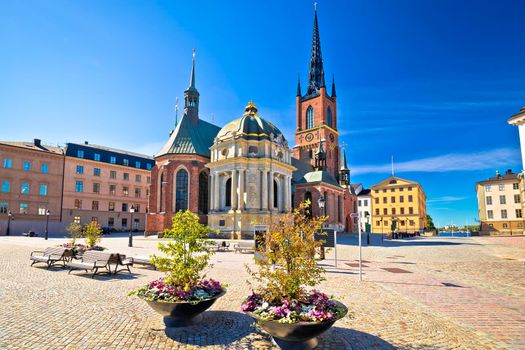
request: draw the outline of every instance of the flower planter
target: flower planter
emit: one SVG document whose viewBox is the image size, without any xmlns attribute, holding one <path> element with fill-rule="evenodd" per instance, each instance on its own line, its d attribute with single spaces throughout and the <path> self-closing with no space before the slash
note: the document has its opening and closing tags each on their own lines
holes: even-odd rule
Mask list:
<svg viewBox="0 0 525 350">
<path fill-rule="evenodd" d="M 213 305 L 217 299 L 223 296 L 226 292 L 224 289 L 222 292 L 209 299 L 191 302 L 189 301 L 171 302 L 157 301 L 151 301 L 141 297 L 150 307 L 158 313 L 163 316 L 166 327 L 184 327 L 196 324 L 202 320 L 202 313 Z"/>
<path fill-rule="evenodd" d="M 336 305 L 340 308 L 345 310 L 335 319 L 321 322 L 307 322 L 285 323 L 281 323 L 276 320 L 265 321 L 258 318 L 258 315 L 251 312 L 245 312 L 250 316 L 256 320 L 259 326 L 272 336 L 275 343 L 283 350 L 310 350 L 316 347 L 318 343 L 317 336 L 323 333 L 330 328 L 335 322 L 343 317 L 347 314 L 348 310 L 345 305 L 335 300 Z"/>
</svg>

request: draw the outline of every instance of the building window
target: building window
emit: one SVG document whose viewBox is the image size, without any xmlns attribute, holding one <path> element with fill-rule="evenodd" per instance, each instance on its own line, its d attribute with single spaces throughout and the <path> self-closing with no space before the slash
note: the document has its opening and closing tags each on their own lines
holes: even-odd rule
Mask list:
<svg viewBox="0 0 525 350">
<path fill-rule="evenodd" d="M 44 205 L 40 205 L 38 209 L 38 215 L 46 215 L 47 211 L 45 206 Z"/>
<path fill-rule="evenodd" d="M 276 208 L 278 207 L 278 185 L 276 180 L 274 180 L 273 183 L 273 207 Z M 312 196 L 310 192 L 307 192 L 305 195 L 305 200 L 307 199 L 306 194 L 309 194 L 310 197 L 308 198 L 310 201 L 311 203 L 312 199 L 311 195 Z M 310 218 L 312 214 L 313 216 L 313 213 L 310 206 Z M 310 205 L 311 207 L 311 204 Z"/>
<path fill-rule="evenodd" d="M 401 195 L 399 198 L 399 202 L 402 203 L 404 202 L 404 196 Z"/>
<path fill-rule="evenodd" d="M 24 183 L 22 184 L 21 185 L 21 194 L 29 194 L 30 189 L 30 185 L 28 183 Z"/>
<path fill-rule="evenodd" d="M 410 195 L 408 197 L 408 202 L 413 202 L 413 197 L 414 196 Z"/>
<path fill-rule="evenodd" d="M 146 166 L 147 170 L 151 170 L 152 166 L 151 163 L 147 163 Z"/>
<path fill-rule="evenodd" d="M 407 190 L 410 191 L 412 190 L 412 187 L 408 187 Z"/>
<path fill-rule="evenodd" d="M 7 214 L 8 212 L 8 203 L 6 202 L 0 202 L 0 214 Z"/>
<path fill-rule="evenodd" d="M 28 204 L 26 203 L 20 203 L 19 210 L 20 214 L 28 214 Z"/>
<path fill-rule="evenodd" d="M 12 159 L 5 158 L 7 159 L 4 159 L 3 167 L 7 169 L 12 168 Z"/>
<path fill-rule="evenodd" d="M 48 173 L 48 164 L 43 163 L 42 165 L 41 163 L 41 172 L 44 173 Z"/>
<path fill-rule="evenodd" d="M 31 162 L 27 161 L 24 161 L 23 164 L 23 171 L 30 171 L 31 169 Z"/>
<path fill-rule="evenodd" d="M 77 157 L 80 158 L 84 158 L 84 151 L 82 150 L 77 150 Z"/>
<path fill-rule="evenodd" d="M 122 218 L 121 222 L 122 228 L 126 228 L 127 226 L 127 218 Z"/>
<path fill-rule="evenodd" d="M 74 208 L 77 209 L 82 209 L 82 201 L 79 199 L 75 199 L 74 204 Z"/>
<path fill-rule="evenodd" d="M 183 211 L 188 209 L 188 173 L 185 169 L 180 169 L 176 175 L 176 196 L 175 211 L 177 212 L 182 210 Z M 228 200 L 228 195 L 225 199 Z"/>
<path fill-rule="evenodd" d="M 362 206 L 361 201 L 362 200 L 358 200 L 358 206 L 361 207 Z"/>
<path fill-rule="evenodd" d="M 503 223 L 502 227 L 505 229 L 509 228 L 508 227 L 508 224 L 507 223 Z"/>
<path fill-rule="evenodd" d="M 391 196 L 391 203 L 395 203 L 396 201 L 396 200 L 395 196 Z"/>
<path fill-rule="evenodd" d="M 514 203 L 520 203 L 520 194 L 515 194 L 514 197 Z"/>
<path fill-rule="evenodd" d="M 136 161 L 135 163 L 135 167 L 140 169 L 141 167 L 141 162 L 140 161 Z"/>
<path fill-rule="evenodd" d="M 76 181 L 75 190 L 77 192 L 83 192 L 83 183 L 84 182 L 76 180 L 78 181 Z"/>
<path fill-rule="evenodd" d="M 499 196 L 500 204 L 506 204 L 506 197 L 505 195 L 501 195 Z"/>
<path fill-rule="evenodd" d="M 151 182 L 151 177 L 149 176 L 147 176 L 146 181 L 149 185 Z"/>
<path fill-rule="evenodd" d="M 521 228 L 522 230 L 523 226 L 523 223 L 519 222 L 518 224 L 517 222 L 517 228 Z"/>
<path fill-rule="evenodd" d="M 309 129 L 314 127 L 314 110 L 311 105 L 307 108 L 306 115 L 306 129 Z"/>
<path fill-rule="evenodd" d="M 116 185 L 109 185 L 109 191 L 110 195 L 116 195 Z"/>
<path fill-rule="evenodd" d="M 382 221 L 377 220 L 376 222 L 376 226 L 380 226 L 381 222 Z"/>
<path fill-rule="evenodd" d="M 388 199 L 386 198 L 388 197 L 384 197 L 382 198 L 383 200 L 383 204 L 386 204 Z"/>
<path fill-rule="evenodd" d="M 493 210 L 488 210 L 487 213 L 487 218 L 489 219 L 493 219 Z"/>
<path fill-rule="evenodd" d="M 199 212 L 203 214 L 207 214 L 208 212 L 208 174 L 204 171 L 199 174 L 199 197 L 198 208 Z"/>
<path fill-rule="evenodd" d="M 129 188 L 127 187 L 123 187 L 123 196 L 127 196 L 125 197 L 129 196 Z"/>
<path fill-rule="evenodd" d="M 47 196 L 47 192 L 48 188 L 46 184 L 40 184 L 39 193 L 42 196 Z"/>
<path fill-rule="evenodd" d="M 491 185 L 485 185 L 485 191 L 487 192 L 491 192 Z"/>
<path fill-rule="evenodd" d="M 99 168 L 95 168 L 92 170 L 94 170 L 93 174 L 95 175 L 93 176 L 98 176 L 98 178 L 101 174 L 101 169 Z"/>
<path fill-rule="evenodd" d="M 375 198 L 375 204 L 379 204 L 379 198 Z"/>
<path fill-rule="evenodd" d="M 519 183 L 513 183 L 513 188 L 514 190 L 518 190 L 519 188 Z"/>
<path fill-rule="evenodd" d="M 522 209 L 516 209 L 516 218 L 522 218 Z"/>
<path fill-rule="evenodd" d="M 384 222 L 383 226 L 388 226 L 388 220 L 384 220 Z"/>
<path fill-rule="evenodd" d="M 400 209 L 400 214 L 403 214 L 401 215 L 405 214 L 405 209 L 406 208 L 402 207 Z"/>
<path fill-rule="evenodd" d="M 401 220 L 400 222 L 400 226 L 405 226 L 405 220 Z"/>
<path fill-rule="evenodd" d="M 396 215 L 396 208 L 392 208 L 392 215 Z"/>
<path fill-rule="evenodd" d="M 139 188 L 135 188 L 135 196 L 136 198 L 140 198 L 141 196 L 141 189 Z"/>
<path fill-rule="evenodd" d="M 74 219 L 74 223 L 77 224 L 81 224 L 81 217 L 79 216 L 75 216 Z"/>
<path fill-rule="evenodd" d="M 140 174 L 136 174 L 135 177 L 135 181 L 137 182 L 141 182 L 141 175 Z"/>
<path fill-rule="evenodd" d="M 123 173 L 123 179 L 127 181 L 128 179 L 129 181 L 129 173 Z"/>
<path fill-rule="evenodd" d="M 140 212 L 140 204 L 136 203 L 134 204 L 135 210 L 135 212 L 138 213 Z"/>
<path fill-rule="evenodd" d="M 384 194 L 385 193 L 388 191 L 385 189 L 382 190 Z"/>
<path fill-rule="evenodd" d="M 122 203 L 122 212 L 127 212 L 128 210 L 128 204 L 126 203 Z"/>
<path fill-rule="evenodd" d="M 367 205 L 368 207 L 368 201 L 366 198 L 365 200 L 363 200 L 365 208 Z"/>
<path fill-rule="evenodd" d="M 499 186 L 499 191 L 504 191 L 505 189 L 505 185 L 503 184 L 499 184 L 498 188 Z"/>
<path fill-rule="evenodd" d="M 391 188 L 390 190 L 391 192 L 395 192 L 395 188 Z"/>
<path fill-rule="evenodd" d="M 225 206 L 227 207 L 231 207 L 231 201 L 232 183 L 232 179 L 230 178 L 226 180 L 225 189 Z"/>
<path fill-rule="evenodd" d="M 115 156 L 111 156 L 110 159 L 110 163 L 112 164 L 116 164 L 116 157 Z"/>
<path fill-rule="evenodd" d="M 506 209 L 502 209 L 501 212 L 501 218 L 503 219 L 507 219 L 507 211 Z"/>
<path fill-rule="evenodd" d="M 4 180 L 3 179 L 1 186 L 1 192 L 10 192 L 10 181 Z"/>
<path fill-rule="evenodd" d="M 114 219 L 113 217 L 109 217 L 108 220 L 108 227 L 113 227 L 114 225 Z"/>
<path fill-rule="evenodd" d="M 100 154 L 96 153 L 94 155 L 94 160 L 96 161 L 100 161 L 101 157 Z"/>
<path fill-rule="evenodd" d="M 115 202 L 109 202 L 108 209 L 108 211 L 115 211 Z"/>
<path fill-rule="evenodd" d="M 383 208 L 383 215 L 388 215 L 388 213 L 387 208 Z"/>
<path fill-rule="evenodd" d="M 92 210 L 94 211 L 98 211 L 99 209 L 99 201 L 92 201 Z"/>
<path fill-rule="evenodd" d="M 409 214 L 413 214 L 414 212 L 413 207 L 409 207 Z"/>
<path fill-rule="evenodd" d="M 76 168 L 76 174 L 83 174 L 84 172 L 84 167 L 81 165 L 77 165 Z"/>
<path fill-rule="evenodd" d="M 117 172 L 115 170 L 111 170 L 110 173 L 110 178 L 112 179 L 116 179 L 117 176 Z"/>
<path fill-rule="evenodd" d="M 100 193 L 100 183 L 93 183 L 93 193 Z"/>
<path fill-rule="evenodd" d="M 123 165 L 125 166 L 129 166 L 129 160 L 127 159 L 123 159 Z"/>
<path fill-rule="evenodd" d="M 400 188 L 399 189 L 400 192 L 404 191 L 404 188 L 402 187 Z"/>
<path fill-rule="evenodd" d="M 415 222 L 412 220 L 410 220 L 410 226 L 415 226 Z"/>
<path fill-rule="evenodd" d="M 375 215 L 379 215 L 379 210 L 377 207 L 375 210 Z"/>
<path fill-rule="evenodd" d="M 492 198 L 491 196 L 487 196 L 486 199 L 486 204 L 488 205 L 492 205 Z"/>
<path fill-rule="evenodd" d="M 332 127 L 332 112 L 330 107 L 328 107 L 327 110 L 327 115 L 326 113 L 327 117 L 327 125 L 330 127 Z"/>
</svg>

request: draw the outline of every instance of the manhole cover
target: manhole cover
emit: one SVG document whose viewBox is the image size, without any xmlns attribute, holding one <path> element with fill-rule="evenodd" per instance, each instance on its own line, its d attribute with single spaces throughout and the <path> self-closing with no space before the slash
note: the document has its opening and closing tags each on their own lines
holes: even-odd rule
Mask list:
<svg viewBox="0 0 525 350">
<path fill-rule="evenodd" d="M 347 263 L 345 264 L 351 267 L 359 267 L 359 263 Z M 360 266 L 364 267 L 368 267 L 368 265 L 363 264 Z"/>
<path fill-rule="evenodd" d="M 443 285 L 447 287 L 463 288 L 465 287 L 458 285 L 452 283 L 442 282 L 442 286 Z"/>
<path fill-rule="evenodd" d="M 413 273 L 410 271 L 398 268 L 380 268 L 382 269 L 389 272 L 394 273 Z"/>
</svg>

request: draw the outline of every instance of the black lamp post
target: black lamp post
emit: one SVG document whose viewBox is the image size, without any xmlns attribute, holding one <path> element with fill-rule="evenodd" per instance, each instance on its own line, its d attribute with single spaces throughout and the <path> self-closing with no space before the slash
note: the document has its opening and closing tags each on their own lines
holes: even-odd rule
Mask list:
<svg viewBox="0 0 525 350">
<path fill-rule="evenodd" d="M 323 216 L 325 216 L 324 210 L 325 208 L 325 200 L 322 194 L 321 194 L 318 200 L 319 209 L 320 209 L 322 217 Z M 321 259 L 325 259 L 325 252 L 324 247 L 321 247 Z"/>
<path fill-rule="evenodd" d="M 12 215 L 13 216 L 11 211 L 9 211 L 8 214 L 8 222 L 6 232 L 6 236 L 9 236 L 10 234 L 10 223 L 12 219 Z"/>
<path fill-rule="evenodd" d="M 366 212 L 365 213 L 366 223 L 365 227 L 367 234 L 367 245 L 370 245 L 370 234 L 369 225 L 370 215 L 368 211 Z"/>
<path fill-rule="evenodd" d="M 134 205 L 131 205 L 130 210 L 131 216 L 131 220 L 129 234 L 129 238 L 128 247 L 132 247 L 133 245 L 133 237 L 132 233 L 133 227 L 133 213 L 135 212 L 135 208 Z"/>
<path fill-rule="evenodd" d="M 48 229 L 49 221 L 50 211 L 49 208 L 46 212 L 46 223 L 45 236 L 45 240 L 48 240 Z"/>
</svg>

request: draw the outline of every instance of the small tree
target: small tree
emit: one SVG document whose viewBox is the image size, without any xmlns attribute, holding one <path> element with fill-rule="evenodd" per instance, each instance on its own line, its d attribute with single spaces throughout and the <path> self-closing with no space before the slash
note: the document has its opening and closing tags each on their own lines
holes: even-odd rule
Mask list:
<svg viewBox="0 0 525 350">
<path fill-rule="evenodd" d="M 203 278 L 202 272 L 209 264 L 209 259 L 212 253 L 208 249 L 212 242 L 207 239 L 212 231 L 208 226 L 199 223 L 199 216 L 186 209 L 184 212 L 180 211 L 172 218 L 172 225 L 171 229 L 165 229 L 163 237 L 172 240 L 166 243 L 159 243 L 158 248 L 160 252 L 164 253 L 167 257 L 152 255 L 151 260 L 157 269 L 165 273 L 165 282 L 169 285 L 183 287 L 185 291 L 189 291 L 193 287 Z"/>
<path fill-rule="evenodd" d="M 427 224 L 426 227 L 427 230 L 435 230 L 436 228 L 433 222 L 433 220 L 431 216 L 427 214 L 426 217 Z"/>
<path fill-rule="evenodd" d="M 66 231 L 70 234 L 71 238 L 71 245 L 74 246 L 76 242 L 76 240 L 82 238 L 83 233 L 82 230 L 82 225 L 79 224 L 74 222 L 72 222 L 67 226 Z"/>
<path fill-rule="evenodd" d="M 323 280 L 324 269 L 317 265 L 315 255 L 323 243 L 315 240 L 315 234 L 320 232 L 326 217 L 320 217 L 310 218 L 308 214 L 309 203 L 302 203 L 299 208 L 294 209 L 293 212 L 283 215 L 278 222 L 271 225 L 264 241 L 265 251 L 263 252 L 266 258 L 256 260 L 258 271 L 253 272 L 248 269 L 254 278 L 261 286 L 257 293 L 270 303 L 288 298 L 301 299 L 304 295 L 306 286 L 314 287 Z"/>
<path fill-rule="evenodd" d="M 102 231 L 100 228 L 99 224 L 95 221 L 91 221 L 90 223 L 85 226 L 84 231 L 85 241 L 87 246 L 89 247 L 93 247 L 99 242 L 100 242 L 102 235 Z"/>
</svg>

